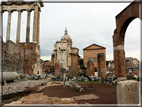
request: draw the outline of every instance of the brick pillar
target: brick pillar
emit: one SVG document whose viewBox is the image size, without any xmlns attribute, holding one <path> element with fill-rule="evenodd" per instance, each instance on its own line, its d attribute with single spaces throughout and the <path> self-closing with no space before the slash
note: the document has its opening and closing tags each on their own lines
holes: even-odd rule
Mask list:
<svg viewBox="0 0 142 107">
<path fill-rule="evenodd" d="M 98 70 L 98 77 L 105 77 L 105 71 L 106 73 L 105 68 L 105 57 L 104 53 L 99 53 L 97 56 Z"/>
<path fill-rule="evenodd" d="M 115 73 L 116 77 L 126 77 L 126 69 L 125 56 L 124 45 L 118 45 L 114 47 L 114 57 L 115 69 Z"/>
<path fill-rule="evenodd" d="M 119 69 L 120 71 L 119 60 L 119 56 L 118 58 L 119 53 L 118 50 L 115 50 L 114 53 L 114 64 L 115 68 L 114 66 L 115 70 L 115 76 L 118 77 L 120 76 L 120 72 Z"/>
<path fill-rule="evenodd" d="M 125 51 L 123 50 L 119 50 L 119 57 L 120 71 L 120 77 L 126 77 L 126 69 L 125 56 Z"/>
<path fill-rule="evenodd" d="M 87 71 L 86 75 L 89 76 L 94 76 L 94 70 L 95 72 L 94 68 L 94 64 L 93 61 L 89 60 L 87 63 Z"/>
<path fill-rule="evenodd" d="M 60 63 L 57 59 L 55 62 L 55 75 L 54 73 L 55 77 L 57 77 L 60 72 Z"/>
</svg>

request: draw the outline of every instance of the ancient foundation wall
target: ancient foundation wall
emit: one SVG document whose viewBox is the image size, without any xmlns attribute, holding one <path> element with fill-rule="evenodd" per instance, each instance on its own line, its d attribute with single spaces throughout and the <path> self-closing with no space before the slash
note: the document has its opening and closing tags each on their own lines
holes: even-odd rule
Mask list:
<svg viewBox="0 0 142 107">
<path fill-rule="evenodd" d="M 18 45 L 13 42 L 9 40 L 8 42 L 7 40 L 7 44 L 3 44 L 3 72 L 7 71 L 10 72 L 14 72 L 16 71 L 18 73 L 23 73 L 24 61 L 24 48 L 22 46 Z"/>
<path fill-rule="evenodd" d="M 38 49 L 36 48 L 38 48 L 37 44 L 33 43 L 24 44 L 26 43 L 24 43 L 16 44 L 10 40 L 6 43 L 8 44 L 3 44 L 3 72 L 7 71 L 11 72 L 13 71 L 19 73 L 38 74 L 37 73 L 38 70 L 41 75 L 42 71 L 42 70 L 40 66 L 41 66 L 40 61 L 40 51 L 41 50 L 37 51 Z"/>
</svg>

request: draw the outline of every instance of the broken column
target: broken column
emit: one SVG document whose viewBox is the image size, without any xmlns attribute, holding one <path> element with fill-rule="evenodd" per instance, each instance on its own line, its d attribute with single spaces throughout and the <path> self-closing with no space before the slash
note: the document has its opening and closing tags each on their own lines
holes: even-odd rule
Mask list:
<svg viewBox="0 0 142 107">
<path fill-rule="evenodd" d="M 117 104 L 139 104 L 139 83 L 136 81 L 132 80 L 128 80 L 126 81 L 122 81 L 118 82 L 117 87 Z"/>
<path fill-rule="evenodd" d="M 106 73 L 105 68 L 105 57 L 104 53 L 99 53 L 97 56 L 98 70 L 98 77 L 105 77 L 105 71 Z"/>
<path fill-rule="evenodd" d="M 93 61 L 89 60 L 87 63 L 87 70 L 86 75 L 89 76 L 94 76 L 94 65 Z"/>
<path fill-rule="evenodd" d="M 60 72 L 60 63 L 57 59 L 55 62 L 55 74 L 54 74 L 56 78 L 59 74 Z"/>
</svg>

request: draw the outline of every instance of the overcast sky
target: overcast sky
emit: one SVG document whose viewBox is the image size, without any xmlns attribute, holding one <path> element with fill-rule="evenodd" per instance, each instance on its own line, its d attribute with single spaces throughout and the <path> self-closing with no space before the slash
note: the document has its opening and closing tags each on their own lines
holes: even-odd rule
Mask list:
<svg viewBox="0 0 142 107">
<path fill-rule="evenodd" d="M 126 7 L 131 3 L 44 3 L 44 7 L 41 9 L 40 22 L 40 40 L 41 54 L 41 58 L 44 60 L 49 59 L 50 61 L 50 57 L 53 52 L 54 44 L 57 40 L 58 42 L 64 34 L 65 27 L 67 27 L 68 33 L 68 35 L 72 38 L 73 46 L 79 48 L 79 55 L 83 57 L 83 48 L 84 48 L 94 43 L 102 46 L 106 47 L 106 59 L 108 60 L 112 60 L 113 58 L 113 40 L 112 38 L 115 27 L 116 29 L 115 16 L 118 14 Z M 125 49 L 126 57 L 134 57 L 140 59 L 140 19 L 134 19 L 130 24 L 127 29 L 125 37 Z M 11 26 L 11 34 L 10 39 L 15 42 L 16 42 L 17 23 L 18 13 L 19 12 L 14 12 L 12 13 Z M 22 12 L 21 27 L 21 35 L 20 42 L 25 42 L 26 38 L 27 11 L 23 11 L 25 12 Z M 4 42 L 6 39 L 6 33 L 8 14 L 6 11 L 3 15 L 3 36 Z M 33 20 L 34 12 L 31 12 L 31 23 L 30 40 L 32 43 L 33 25 Z"/>
</svg>

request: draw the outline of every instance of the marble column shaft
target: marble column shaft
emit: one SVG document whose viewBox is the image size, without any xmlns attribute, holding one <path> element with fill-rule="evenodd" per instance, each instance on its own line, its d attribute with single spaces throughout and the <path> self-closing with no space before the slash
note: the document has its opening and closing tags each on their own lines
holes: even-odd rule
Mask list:
<svg viewBox="0 0 142 107">
<path fill-rule="evenodd" d="M 8 11 L 8 16 L 7 29 L 6 42 L 9 40 L 10 40 L 10 33 L 11 21 L 11 11 Z"/>
<path fill-rule="evenodd" d="M 34 8 L 35 6 L 34 11 L 34 17 L 33 30 L 33 42 L 36 42 L 37 44 L 37 36 L 38 22 L 38 5 L 36 3 L 35 5 Z"/>
<path fill-rule="evenodd" d="M 40 11 L 38 11 L 38 21 L 37 34 L 37 42 L 39 45 L 39 40 L 40 28 Z"/>
<path fill-rule="evenodd" d="M 26 35 L 26 43 L 29 43 L 30 39 L 30 10 L 28 10 L 27 13 L 27 22 Z"/>
<path fill-rule="evenodd" d="M 21 11 L 19 9 L 18 13 L 18 17 L 17 30 L 17 34 L 16 43 L 18 44 L 20 41 L 20 35 L 21 23 Z"/>
</svg>

